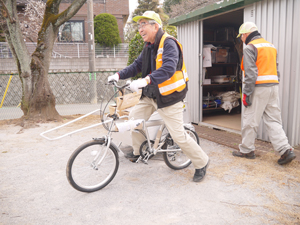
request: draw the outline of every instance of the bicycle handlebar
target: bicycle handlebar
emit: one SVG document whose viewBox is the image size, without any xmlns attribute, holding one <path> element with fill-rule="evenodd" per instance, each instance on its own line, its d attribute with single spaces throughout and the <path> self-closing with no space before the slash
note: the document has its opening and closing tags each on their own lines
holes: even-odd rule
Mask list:
<svg viewBox="0 0 300 225">
<path fill-rule="evenodd" d="M 111 80 L 113 81 L 110 81 L 104 85 L 113 85 L 119 90 L 123 90 L 121 89 L 128 88 L 130 85 L 130 83 L 126 83 L 125 85 L 121 86 L 117 85 L 117 82 L 115 80 Z"/>
</svg>

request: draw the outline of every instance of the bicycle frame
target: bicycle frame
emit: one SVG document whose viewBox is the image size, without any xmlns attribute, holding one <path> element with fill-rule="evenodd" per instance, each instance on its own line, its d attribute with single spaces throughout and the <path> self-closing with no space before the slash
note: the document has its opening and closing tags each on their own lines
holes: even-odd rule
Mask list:
<svg viewBox="0 0 300 225">
<path fill-rule="evenodd" d="M 174 170 L 183 169 L 187 167 L 191 164 L 191 160 L 187 158 L 180 148 L 173 140 L 164 122 L 161 118 L 154 119 L 155 115 L 147 121 L 143 119 L 128 120 L 129 116 L 125 115 L 122 116 L 121 106 L 125 98 L 121 98 L 113 111 L 109 110 L 109 113 L 105 113 L 110 102 L 117 92 L 115 91 L 114 95 L 107 102 L 103 108 L 101 102 L 101 108 L 59 126 L 43 132 L 39 135 L 49 140 L 56 140 L 72 134 L 102 125 L 107 132 L 99 138 L 93 138 L 93 140 L 86 142 L 79 146 L 71 155 L 67 163 L 66 172 L 67 179 L 72 187 L 79 191 L 86 192 L 92 192 L 97 191 L 107 186 L 114 178 L 119 168 L 119 155 L 121 142 L 117 147 L 112 140 L 112 133 L 125 131 L 138 132 L 144 136 L 145 140 L 141 145 L 139 150 L 141 155 L 136 162 L 141 161 L 146 164 L 151 157 L 159 152 L 163 152 L 163 158 L 167 166 Z M 100 110 L 100 115 L 101 123 L 97 123 L 80 129 L 74 130 L 59 136 L 53 137 L 48 137 L 48 133 L 69 125 L 90 115 Z M 118 86 L 115 81 L 108 83 L 114 85 L 122 96 L 124 96 L 122 89 L 128 87 L 128 84 L 122 86 Z M 196 137 L 198 144 L 200 139 L 193 133 L 186 132 L 194 138 Z M 188 124 L 184 124 L 186 130 L 191 129 Z M 125 118 L 127 122 L 119 120 Z M 155 132 L 152 132 L 153 126 Z"/>
<path fill-rule="evenodd" d="M 132 131 L 134 132 L 138 132 L 142 134 L 143 134 L 147 141 L 151 153 L 146 155 L 143 159 L 141 155 L 139 158 L 136 162 L 137 164 L 140 160 L 146 164 L 152 154 L 155 155 L 159 152 L 171 152 L 182 151 L 181 148 L 173 149 L 167 150 L 169 149 L 161 149 L 161 148 L 165 143 L 166 139 L 162 140 L 161 139 L 163 130 L 166 128 L 164 121 L 161 119 L 159 120 L 150 120 L 146 121 L 144 120 L 142 124 L 141 124 Z M 153 146 L 150 145 L 152 145 L 148 130 L 148 127 L 152 127 L 154 126 L 159 126 L 159 130 L 158 128 L 155 138 L 155 140 Z"/>
</svg>

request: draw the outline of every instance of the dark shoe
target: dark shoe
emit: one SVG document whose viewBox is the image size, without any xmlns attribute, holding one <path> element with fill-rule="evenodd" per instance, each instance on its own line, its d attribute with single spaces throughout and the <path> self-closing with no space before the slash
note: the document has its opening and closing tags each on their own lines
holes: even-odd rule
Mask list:
<svg viewBox="0 0 300 225">
<path fill-rule="evenodd" d="M 282 165 L 285 164 L 289 163 L 290 162 L 294 159 L 296 158 L 296 157 L 292 149 L 288 149 L 288 151 L 287 149 L 283 155 L 282 154 L 279 160 L 278 158 L 278 164 Z"/>
<path fill-rule="evenodd" d="M 234 151 L 232 154 L 233 156 L 245 158 L 250 159 L 255 159 L 256 157 L 254 151 L 252 151 L 249 153 L 242 153 L 239 151 Z"/>
<path fill-rule="evenodd" d="M 206 174 L 206 169 L 208 168 L 210 161 L 210 159 L 207 164 L 207 165 L 200 169 L 195 169 L 195 173 L 193 179 L 194 182 L 198 182 L 202 181 Z"/>
<path fill-rule="evenodd" d="M 140 156 L 141 155 L 134 155 L 133 152 L 132 152 L 125 154 L 125 158 L 127 158 L 132 162 L 136 162 Z"/>
</svg>

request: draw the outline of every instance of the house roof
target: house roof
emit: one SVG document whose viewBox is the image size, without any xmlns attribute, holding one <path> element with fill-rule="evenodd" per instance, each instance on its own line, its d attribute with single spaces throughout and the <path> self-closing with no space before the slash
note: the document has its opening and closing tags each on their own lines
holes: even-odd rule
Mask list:
<svg viewBox="0 0 300 225">
<path fill-rule="evenodd" d="M 169 23 L 171 25 L 176 26 L 189 22 L 202 19 L 222 13 L 242 7 L 256 2 L 261 1 L 262 0 L 222 0 L 220 1 L 215 3 L 196 10 L 191 12 L 187 14 L 181 15 L 177 17 L 169 19 Z"/>
</svg>

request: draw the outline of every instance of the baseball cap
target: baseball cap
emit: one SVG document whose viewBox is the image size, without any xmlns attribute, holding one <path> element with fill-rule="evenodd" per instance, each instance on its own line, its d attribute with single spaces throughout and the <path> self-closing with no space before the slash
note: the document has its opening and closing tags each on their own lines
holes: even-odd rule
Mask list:
<svg viewBox="0 0 300 225">
<path fill-rule="evenodd" d="M 252 22 L 246 22 L 242 24 L 239 29 L 239 33 L 237 37 L 237 38 L 241 36 L 242 34 L 246 33 L 250 33 L 254 31 L 257 31 L 258 29 L 256 25 Z"/>
<path fill-rule="evenodd" d="M 137 16 L 133 18 L 133 21 L 137 22 L 141 19 L 147 19 L 154 20 L 161 25 L 162 25 L 162 22 L 160 18 L 159 14 L 158 14 L 153 11 L 145 11 L 142 16 Z"/>
</svg>

